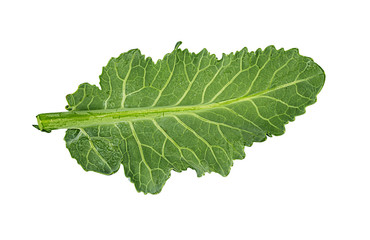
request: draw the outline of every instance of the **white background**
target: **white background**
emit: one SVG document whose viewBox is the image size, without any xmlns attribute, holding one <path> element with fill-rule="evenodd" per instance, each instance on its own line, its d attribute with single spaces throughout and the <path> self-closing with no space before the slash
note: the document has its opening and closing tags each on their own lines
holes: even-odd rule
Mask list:
<svg viewBox="0 0 370 240">
<path fill-rule="evenodd" d="M 282 239 L 286 240 L 309 239 L 370 239 L 370 204 L 369 103 L 370 73 L 369 29 L 370 17 L 366 1 L 232 1 L 98 1 L 35 1 L 1 1 L 0 6 L 0 91 L 1 104 L 0 208 L 0 239 L 253 239 Z M 247 159 L 236 161 L 229 176 L 225 178 L 213 173 L 198 179 L 192 170 L 172 174 L 160 195 L 146 195 L 136 192 L 134 186 L 125 177 L 122 170 L 109 177 L 91 172 L 86 172 L 71 158 L 63 140 L 65 130 L 54 131 L 50 134 L 40 132 L 33 128 L 38 113 L 64 111 L 66 94 L 74 92 L 82 81 L 97 84 L 101 69 L 110 59 L 132 48 L 139 48 L 143 53 L 156 59 L 171 51 L 179 40 L 183 41 L 182 47 L 198 53 L 204 47 L 218 56 L 247 47 L 251 51 L 271 45 L 286 49 L 298 47 L 301 54 L 312 57 L 326 72 L 326 82 L 316 104 L 307 108 L 307 113 L 286 126 L 286 134 L 246 148 Z"/>
</svg>

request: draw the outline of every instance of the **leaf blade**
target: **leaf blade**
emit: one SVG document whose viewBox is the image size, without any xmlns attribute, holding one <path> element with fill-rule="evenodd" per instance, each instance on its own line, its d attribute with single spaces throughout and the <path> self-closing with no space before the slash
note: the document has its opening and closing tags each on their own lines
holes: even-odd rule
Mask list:
<svg viewBox="0 0 370 240">
<path fill-rule="evenodd" d="M 159 193 L 169 176 L 172 169 L 178 172 L 191 168 L 200 176 L 207 172 L 216 172 L 224 176 L 228 175 L 234 159 L 244 159 L 244 146 L 250 146 L 255 142 L 264 141 L 268 136 L 284 134 L 286 124 L 305 112 L 305 107 L 314 103 L 325 81 L 324 71 L 310 58 L 301 56 L 296 48 L 286 51 L 269 46 L 264 50 L 259 49 L 255 52 L 250 52 L 245 48 L 238 52 L 225 55 L 219 60 L 205 49 L 197 54 L 177 48 L 155 63 L 135 49 L 111 59 L 100 77 L 101 88 L 88 84 L 81 84 L 76 92 L 67 96 L 69 114 L 76 117 L 72 124 L 64 127 L 78 130 L 68 130 L 65 138 L 71 154 L 86 171 L 94 171 L 106 174 L 112 174 L 118 171 L 120 164 L 124 165 L 125 174 L 135 185 L 136 189 L 145 193 Z M 46 130 L 52 130 L 45 127 L 47 122 L 45 117 L 44 125 L 40 125 Z M 81 121 L 82 117 L 86 118 L 86 125 Z"/>
</svg>

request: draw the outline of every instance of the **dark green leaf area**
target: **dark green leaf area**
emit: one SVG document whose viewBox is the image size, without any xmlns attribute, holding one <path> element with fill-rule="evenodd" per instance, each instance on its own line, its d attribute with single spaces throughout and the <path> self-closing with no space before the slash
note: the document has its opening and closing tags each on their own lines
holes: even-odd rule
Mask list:
<svg viewBox="0 0 370 240">
<path fill-rule="evenodd" d="M 125 175 L 134 183 L 137 190 L 146 193 L 159 193 L 173 170 L 179 172 L 190 168 L 195 170 L 199 177 L 208 172 L 216 172 L 224 176 L 228 175 L 234 159 L 241 159 L 245 158 L 244 147 L 266 140 L 266 136 L 280 135 L 284 134 L 286 124 L 305 112 L 306 106 L 313 104 L 324 83 L 325 77 L 323 70 L 310 58 L 301 56 L 296 49 L 286 50 L 277 50 L 271 45 L 264 50 L 259 49 L 255 52 L 249 52 L 246 48 L 218 59 L 205 49 L 198 53 L 191 53 L 187 50 L 176 49 L 155 63 L 151 58 L 147 58 L 135 49 L 122 54 L 117 58 L 112 58 L 100 76 L 100 88 L 87 83 L 81 84 L 76 92 L 67 96 L 68 108 L 71 111 L 99 110 L 134 111 L 138 113 L 137 117 L 104 120 L 98 125 L 68 130 L 65 137 L 68 148 L 72 155 L 85 170 L 108 174 L 115 173 L 123 165 Z M 154 114 L 144 114 L 153 110 Z"/>
</svg>

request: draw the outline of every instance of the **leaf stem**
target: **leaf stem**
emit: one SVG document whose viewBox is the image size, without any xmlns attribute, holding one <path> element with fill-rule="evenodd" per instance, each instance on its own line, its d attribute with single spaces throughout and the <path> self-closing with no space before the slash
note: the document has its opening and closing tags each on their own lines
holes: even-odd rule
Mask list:
<svg viewBox="0 0 370 240">
<path fill-rule="evenodd" d="M 45 113 L 36 116 L 38 125 L 33 125 L 41 131 L 50 132 L 51 130 L 62 129 L 66 129 L 81 128 L 96 125 L 102 125 L 115 123 L 119 122 L 137 120 L 145 118 L 150 118 L 164 116 L 169 113 L 179 112 L 194 111 L 204 109 L 206 105 L 200 105 L 196 106 L 190 106 L 168 107 L 144 108 L 111 109 L 80 111 Z M 210 105 L 206 106 L 210 108 Z"/>
</svg>

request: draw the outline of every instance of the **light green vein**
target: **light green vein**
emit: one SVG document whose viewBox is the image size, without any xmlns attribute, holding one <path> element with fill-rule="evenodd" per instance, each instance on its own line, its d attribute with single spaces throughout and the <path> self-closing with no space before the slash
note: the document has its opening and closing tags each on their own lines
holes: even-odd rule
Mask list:
<svg viewBox="0 0 370 240">
<path fill-rule="evenodd" d="M 222 171 L 222 175 L 225 175 L 225 172 L 218 160 L 215 154 L 211 145 L 202 137 L 197 133 L 190 127 L 187 125 L 176 116 L 174 114 L 172 117 L 183 126 L 183 127 L 191 132 L 200 140 L 206 145 L 211 152 L 213 156 L 215 161 L 219 166 L 221 171 Z"/>
<path fill-rule="evenodd" d="M 138 147 L 142 161 L 149 171 L 150 177 L 153 182 L 154 182 L 153 180 L 152 171 L 151 173 L 152 169 L 149 166 L 145 159 L 141 143 L 137 135 L 133 125 L 132 122 L 129 122 L 129 125 L 134 138 L 138 146 Z"/>
<path fill-rule="evenodd" d="M 154 101 L 152 105 L 152 107 L 156 105 L 162 95 L 163 91 L 166 89 L 172 78 L 176 67 L 176 62 L 177 54 L 175 54 L 174 59 L 173 67 L 168 78 L 163 87 L 159 92 L 157 97 Z M 167 60 L 167 65 L 169 66 L 168 64 L 169 58 Z"/>
<path fill-rule="evenodd" d="M 190 166 L 192 166 L 194 165 L 187 161 L 187 159 L 183 156 L 182 152 L 182 149 L 185 149 L 189 151 L 194 155 L 197 160 L 199 164 L 199 167 L 202 167 L 202 165 L 199 158 L 195 152 L 192 149 L 184 147 L 180 147 L 174 139 L 170 137 L 164 129 L 157 123 L 155 119 L 152 119 L 152 121 L 153 123 L 160 132 L 178 149 L 181 156 Z"/>
<path fill-rule="evenodd" d="M 101 155 L 97 150 L 94 145 L 91 138 L 90 137 L 83 128 L 79 129 L 88 139 L 91 149 L 93 150 L 102 161 L 111 171 L 112 173 L 113 171 L 112 169 L 107 162 Z"/>
</svg>

